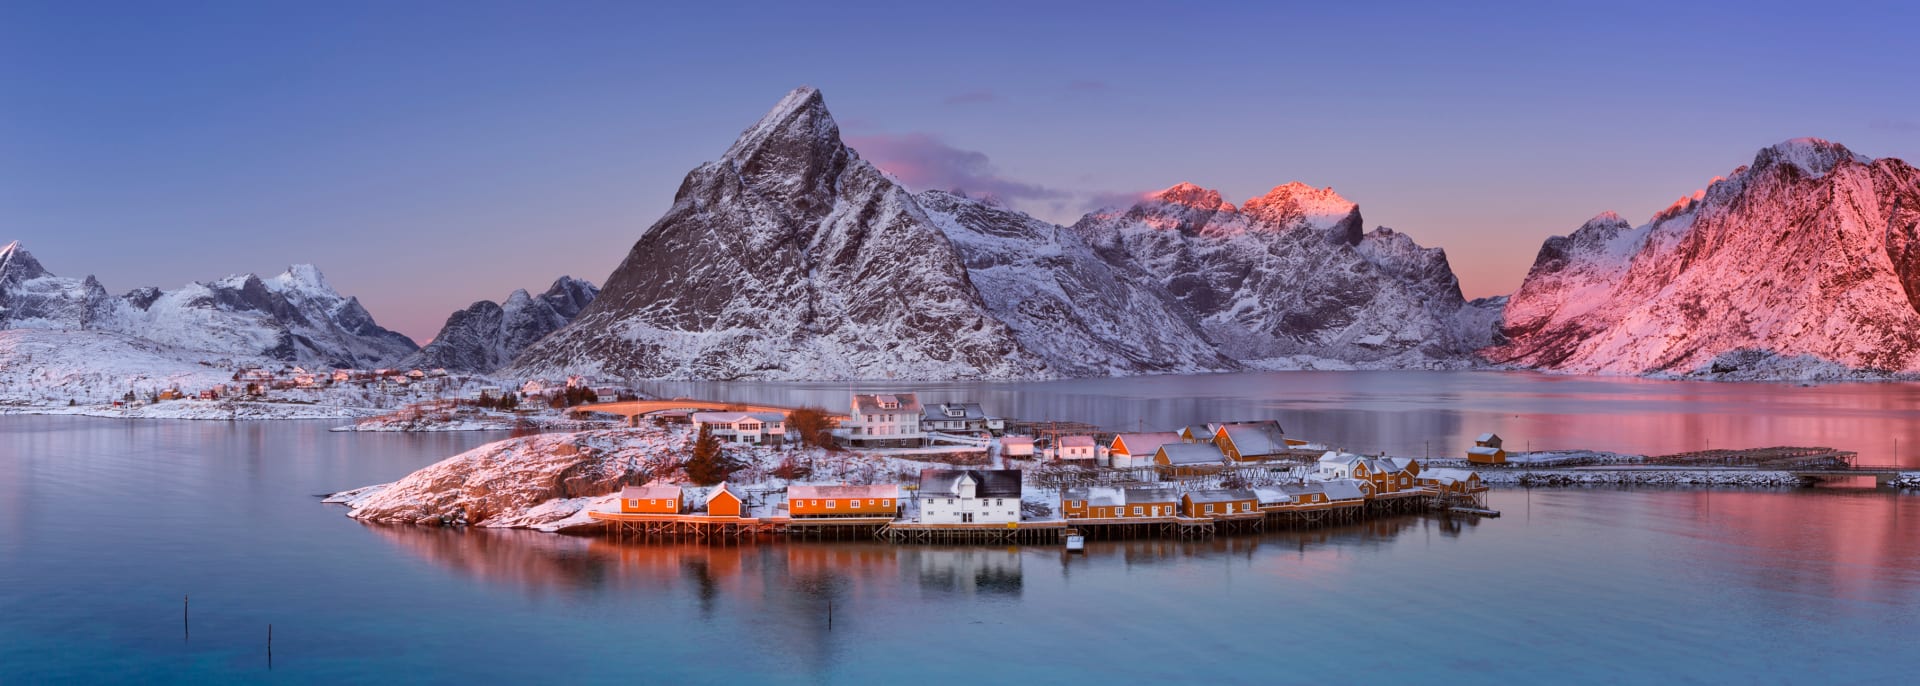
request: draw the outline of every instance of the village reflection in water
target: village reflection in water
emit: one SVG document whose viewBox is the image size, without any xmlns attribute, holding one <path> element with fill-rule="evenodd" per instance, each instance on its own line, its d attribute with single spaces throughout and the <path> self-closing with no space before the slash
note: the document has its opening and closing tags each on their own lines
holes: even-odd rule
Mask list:
<svg viewBox="0 0 1920 686">
<path fill-rule="evenodd" d="M 1260 535 L 1224 536 L 1201 541 L 1148 538 L 1090 542 L 1083 554 L 1068 553 L 1058 546 L 939 546 L 862 542 L 788 541 L 773 537 L 726 546 L 674 540 L 639 541 L 497 529 L 447 529 L 368 523 L 363 525 L 403 550 L 458 576 L 531 594 L 617 594 L 626 588 L 654 595 L 666 589 L 691 592 L 708 612 L 715 598 L 725 595 L 739 602 L 766 604 L 771 596 L 803 596 L 824 599 L 851 594 L 890 595 L 909 591 L 921 599 L 1021 596 L 1028 574 L 1071 575 L 1080 567 L 1112 565 L 1127 567 L 1177 564 L 1208 557 L 1266 558 L 1277 564 L 1295 564 L 1319 554 L 1341 556 L 1412 534 L 1453 538 L 1489 523 L 1471 518 L 1405 514 L 1338 526 L 1275 530 Z"/>
</svg>

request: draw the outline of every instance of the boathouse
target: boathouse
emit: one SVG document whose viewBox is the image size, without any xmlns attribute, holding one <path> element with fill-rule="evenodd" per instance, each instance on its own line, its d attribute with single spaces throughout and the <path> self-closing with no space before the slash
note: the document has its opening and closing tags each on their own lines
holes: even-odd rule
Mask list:
<svg viewBox="0 0 1920 686">
<path fill-rule="evenodd" d="M 1224 456 L 1218 446 L 1205 443 L 1172 442 L 1160 446 L 1153 459 L 1155 465 L 1164 473 L 1177 476 L 1190 476 L 1217 473 L 1224 467 Z"/>
<path fill-rule="evenodd" d="M 1505 464 L 1507 455 L 1503 448 L 1477 445 L 1467 450 L 1467 458 L 1469 462 L 1481 464 Z"/>
<path fill-rule="evenodd" d="M 1277 459 L 1286 455 L 1289 448 L 1280 425 L 1274 421 L 1262 421 L 1221 425 L 1217 430 L 1212 441 L 1228 459 L 1238 462 L 1244 462 Z"/>
<path fill-rule="evenodd" d="M 1021 470 L 1005 469 L 944 469 L 930 468 L 921 471 L 917 494 L 920 506 L 919 522 L 935 524 L 1010 523 L 1019 521 L 1022 491 Z"/>
<path fill-rule="evenodd" d="M 681 487 L 676 485 L 652 485 L 648 486 L 625 486 L 620 493 L 620 505 L 622 513 L 637 514 L 681 514 L 685 507 Z"/>
<path fill-rule="evenodd" d="M 1423 472 L 1415 479 L 1418 484 L 1442 494 L 1470 494 L 1484 489 L 1481 477 L 1475 472 L 1469 470 L 1449 468 L 1433 468 Z"/>
<path fill-rule="evenodd" d="M 897 515 L 899 486 L 892 484 L 870 485 L 789 485 L 786 490 L 789 515 L 794 518 L 833 517 L 892 517 Z"/>
<path fill-rule="evenodd" d="M 1162 486 L 1123 487 L 1095 487 L 1066 488 L 1062 493 L 1062 512 L 1066 519 L 1093 519 L 1170 517 L 1176 513 L 1180 502 L 1179 496 L 1173 488 Z"/>
<path fill-rule="evenodd" d="M 715 517 L 739 517 L 742 513 L 742 502 L 739 496 L 732 492 L 727 483 L 723 482 L 709 493 L 705 503 L 708 515 Z"/>
<path fill-rule="evenodd" d="M 1181 504 L 1184 515 L 1191 518 L 1253 513 L 1258 509 L 1259 499 L 1254 491 L 1247 489 L 1212 489 L 1206 490 L 1190 491 L 1182 496 Z"/>
</svg>

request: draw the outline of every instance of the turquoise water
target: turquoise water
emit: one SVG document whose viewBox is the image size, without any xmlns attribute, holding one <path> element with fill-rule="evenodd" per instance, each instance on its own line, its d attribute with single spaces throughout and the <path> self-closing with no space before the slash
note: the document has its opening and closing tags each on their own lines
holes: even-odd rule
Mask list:
<svg viewBox="0 0 1920 686">
<path fill-rule="evenodd" d="M 940 548 L 862 544 L 766 544 L 724 548 L 619 545 L 598 540 L 506 531 L 450 531 L 358 524 L 315 494 L 388 480 L 499 435 L 328 434 L 325 423 L 236 424 L 0 416 L 0 683 L 677 683 L 1188 683 L 1192 682 L 1715 683 L 1904 682 L 1920 665 L 1906 645 L 1920 628 L 1920 500 L 1852 484 L 1794 491 L 1576 490 L 1495 491 L 1491 502 L 1505 517 L 1468 523 L 1414 515 L 1342 528 L 1185 542 L 1093 542 L 1083 557 L 1049 548 Z M 1907 387 L 1883 386 L 1877 408 L 1785 398 L 1770 403 L 1815 408 L 1778 421 L 1835 436 L 1894 425 L 1907 411 Z M 1475 425 L 1410 400 L 1402 407 L 1369 406 L 1375 426 Z M 1591 390 L 1546 402 L 1607 406 L 1624 390 Z M 1208 411 L 1256 412 L 1270 401 L 1211 400 Z M 1446 406 L 1496 408 L 1500 401 L 1465 392 Z M 191 638 L 183 637 L 181 595 L 192 594 Z M 1746 385 L 1746 395 L 1822 390 Z M 1676 420 L 1600 418 L 1597 434 L 1620 422 Z M 1278 405 L 1315 401 L 1295 388 Z M 1375 391 L 1348 388 L 1332 395 L 1358 399 Z M 1709 412 L 1686 422 L 1721 425 Z"/>
</svg>

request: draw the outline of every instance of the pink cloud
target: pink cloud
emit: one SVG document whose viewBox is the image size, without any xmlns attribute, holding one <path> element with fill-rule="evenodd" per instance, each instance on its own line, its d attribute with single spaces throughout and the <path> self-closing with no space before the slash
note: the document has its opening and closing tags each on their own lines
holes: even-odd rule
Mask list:
<svg viewBox="0 0 1920 686">
<path fill-rule="evenodd" d="M 952 147 L 933 135 L 925 133 L 850 135 L 847 142 L 863 157 L 915 190 L 952 190 L 1009 201 L 1059 199 L 1069 196 L 1067 192 L 1001 176 L 984 153 Z"/>
</svg>

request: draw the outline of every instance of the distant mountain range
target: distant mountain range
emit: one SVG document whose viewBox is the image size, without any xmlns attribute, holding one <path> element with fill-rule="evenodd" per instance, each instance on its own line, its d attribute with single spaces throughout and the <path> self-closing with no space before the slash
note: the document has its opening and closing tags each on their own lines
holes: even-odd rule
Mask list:
<svg viewBox="0 0 1920 686">
<path fill-rule="evenodd" d="M 0 329 L 105 331 L 181 348 L 330 366 L 427 366 L 521 377 L 573 373 L 655 379 L 1015 379 L 1302 368 L 1458 368 L 1493 364 L 1569 372 L 1721 378 L 1872 378 L 1920 373 L 1920 173 L 1897 159 L 1873 160 L 1826 141 L 1801 139 L 1763 149 L 1752 162 L 1637 226 L 1606 212 L 1567 236 L 1547 239 L 1522 287 L 1510 297 L 1465 301 L 1444 252 L 1386 227 L 1365 230 L 1359 207 L 1329 189 L 1290 182 L 1236 207 L 1211 190 L 1183 183 L 1061 226 L 956 191 L 911 191 L 849 149 L 817 89 L 793 90 L 718 158 L 689 172 L 666 215 L 644 231 L 603 289 L 563 276 L 539 297 L 517 290 L 503 302 L 482 301 L 453 314 L 425 349 L 377 325 L 356 300 L 338 295 L 310 265 L 267 279 L 247 274 L 164 292 L 150 287 L 110 297 L 96 280 L 54 277 L 15 243 L 0 251 Z"/>
</svg>

